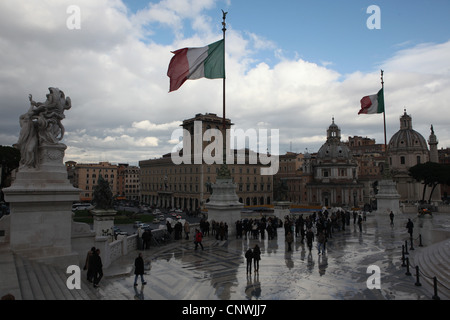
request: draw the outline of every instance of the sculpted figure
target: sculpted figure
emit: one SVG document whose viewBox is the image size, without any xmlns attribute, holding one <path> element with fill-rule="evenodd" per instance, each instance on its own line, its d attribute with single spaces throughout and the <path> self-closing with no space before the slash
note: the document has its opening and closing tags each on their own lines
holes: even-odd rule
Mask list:
<svg viewBox="0 0 450 320">
<path fill-rule="evenodd" d="M 65 130 L 60 120 L 65 119 L 64 110 L 71 109 L 71 101 L 69 97 L 65 97 L 64 92 L 57 88 L 49 87 L 49 93 L 46 95 L 47 99 L 44 103 L 33 101 L 31 93 L 29 96 L 30 106 L 27 112 L 20 116 L 19 120 L 21 128 L 19 138 L 17 145 L 21 152 L 21 161 L 19 165 L 29 167 L 37 167 L 37 151 L 39 145 L 47 145 L 58 144 L 63 138 Z"/>
</svg>

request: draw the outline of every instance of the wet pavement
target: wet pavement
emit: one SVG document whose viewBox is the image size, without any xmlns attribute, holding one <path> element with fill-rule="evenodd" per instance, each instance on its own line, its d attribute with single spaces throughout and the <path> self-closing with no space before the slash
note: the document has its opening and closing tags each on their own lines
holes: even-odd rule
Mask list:
<svg viewBox="0 0 450 320">
<path fill-rule="evenodd" d="M 430 300 L 433 293 L 426 287 L 415 287 L 413 277 L 405 275 L 405 269 L 402 265 L 402 245 L 410 238 L 405 227 L 408 218 L 412 219 L 415 225 L 413 237 L 417 248 L 421 234 L 424 246 L 450 238 L 450 214 L 438 213 L 431 219 L 419 218 L 415 215 L 397 214 L 392 227 L 387 216 L 368 215 L 367 220 L 363 224 L 362 233 L 352 220 L 344 231 L 335 231 L 332 238 L 328 240 L 325 254 L 319 255 L 315 242 L 312 252 L 297 238 L 294 242 L 291 253 L 287 251 L 284 239 L 284 228 L 278 228 L 278 237 L 272 240 L 229 239 L 228 241 L 218 241 L 211 235 L 205 236 L 203 244 L 205 249 L 194 250 L 193 240 L 178 240 L 161 247 L 153 247 L 146 251 L 142 251 L 146 267 L 145 279 L 147 284 L 134 287 L 133 265 L 137 250 L 113 263 L 105 272 L 105 280 L 99 292 L 103 299 L 186 300 L 318 300 L 358 300 L 362 299 L 377 300 Z M 244 254 L 248 247 L 253 247 L 259 245 L 262 251 L 259 272 L 247 274 Z M 380 271 L 380 289 L 368 289 L 367 281 L 373 274 L 369 266 L 378 266 Z"/>
</svg>

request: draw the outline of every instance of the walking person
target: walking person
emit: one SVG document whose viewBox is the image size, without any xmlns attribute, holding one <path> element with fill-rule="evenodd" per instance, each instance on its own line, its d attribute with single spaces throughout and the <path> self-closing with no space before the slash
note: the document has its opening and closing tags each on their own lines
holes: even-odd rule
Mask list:
<svg viewBox="0 0 450 320">
<path fill-rule="evenodd" d="M 414 225 L 412 221 L 410 220 L 412 219 L 408 219 L 408 221 L 406 225 L 407 230 L 408 228 L 408 232 L 410 235 L 410 239 L 414 238 L 413 237 L 413 231 Z"/>
<path fill-rule="evenodd" d="M 253 250 L 253 252 L 254 268 L 255 272 L 259 272 L 259 262 L 261 259 L 261 251 L 258 245 L 259 244 L 255 244 L 255 246 Z"/>
<path fill-rule="evenodd" d="M 359 231 L 362 232 L 362 222 L 363 220 L 361 214 L 359 214 L 358 217 L 357 222 L 359 227 Z"/>
<path fill-rule="evenodd" d="M 251 273 L 252 266 L 253 252 L 251 248 L 248 248 L 248 249 L 245 254 L 245 256 L 247 263 L 247 274 Z"/>
<path fill-rule="evenodd" d="M 190 226 L 188 221 L 186 220 L 184 224 L 185 240 L 189 240 Z"/>
<path fill-rule="evenodd" d="M 134 282 L 134 286 L 137 286 L 137 281 L 139 276 L 140 276 L 142 285 L 145 285 L 146 283 L 143 276 L 144 274 L 144 261 L 142 257 L 142 253 L 139 253 L 137 258 L 135 260 L 135 272 L 134 270 L 135 277 Z"/>
<path fill-rule="evenodd" d="M 197 250 L 199 244 L 201 247 L 203 251 L 204 249 L 204 248 L 202 244 L 202 241 L 203 235 L 200 230 L 196 229 L 195 239 L 194 244 L 195 242 L 195 250 Z"/>
<path fill-rule="evenodd" d="M 390 225 L 393 226 L 394 224 L 394 213 L 391 211 L 389 215 L 390 219 Z"/>
<path fill-rule="evenodd" d="M 317 242 L 318 254 L 325 253 L 325 236 L 323 232 L 323 231 L 319 233 L 317 238 Z"/>
<path fill-rule="evenodd" d="M 292 251 L 291 245 L 293 241 L 293 237 L 290 231 L 288 231 L 288 233 L 286 235 L 285 239 L 288 245 L 288 247 L 287 251 Z"/>
<path fill-rule="evenodd" d="M 151 236 L 152 236 L 151 231 L 150 232 L 147 228 L 142 235 L 143 246 L 143 250 L 149 249 L 150 248 Z"/>
<path fill-rule="evenodd" d="M 99 283 L 103 276 L 102 263 L 102 261 L 100 255 L 100 251 L 101 250 L 97 249 L 96 250 L 92 257 L 93 271 L 93 284 L 94 288 L 95 288 L 99 287 Z"/>
<path fill-rule="evenodd" d="M 310 229 L 309 228 L 306 234 L 307 245 L 309 249 L 310 253 L 312 250 L 312 249 L 314 238 L 314 234 L 312 230 Z"/>
<path fill-rule="evenodd" d="M 93 266 L 92 257 L 95 253 L 96 248 L 92 246 L 91 250 L 88 251 L 86 258 L 85 264 L 83 270 L 87 270 L 87 280 L 92 283 L 93 281 Z"/>
</svg>

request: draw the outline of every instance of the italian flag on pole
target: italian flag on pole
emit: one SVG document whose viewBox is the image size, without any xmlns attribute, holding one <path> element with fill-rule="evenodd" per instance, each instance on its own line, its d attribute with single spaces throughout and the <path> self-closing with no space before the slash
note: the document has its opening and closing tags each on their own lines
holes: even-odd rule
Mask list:
<svg viewBox="0 0 450 320">
<path fill-rule="evenodd" d="M 383 113 L 384 111 L 384 97 L 383 88 L 379 90 L 377 94 L 366 96 L 364 97 L 360 100 L 361 104 L 361 108 L 358 114 L 370 114 Z"/>
<path fill-rule="evenodd" d="M 224 40 L 223 39 L 204 47 L 194 48 L 183 48 L 172 52 L 174 55 L 169 64 L 167 75 L 170 79 L 170 92 L 177 90 L 186 80 L 190 79 L 190 80 L 202 78 L 214 79 L 221 78 L 225 78 Z"/>
</svg>

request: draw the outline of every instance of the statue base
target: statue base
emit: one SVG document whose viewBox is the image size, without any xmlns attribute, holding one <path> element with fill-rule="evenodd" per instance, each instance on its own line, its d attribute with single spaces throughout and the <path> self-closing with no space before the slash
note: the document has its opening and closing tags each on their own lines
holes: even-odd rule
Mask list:
<svg viewBox="0 0 450 320">
<path fill-rule="evenodd" d="M 213 192 L 208 203 L 205 205 L 208 211 L 208 220 L 211 224 L 211 221 L 228 223 L 228 236 L 236 234 L 235 222 L 241 219 L 241 212 L 244 206 L 243 204 L 238 201 L 238 197 L 236 193 L 236 184 L 230 179 L 217 179 L 215 184 L 212 185 Z"/>
<path fill-rule="evenodd" d="M 284 221 L 285 217 L 290 215 L 290 210 L 291 202 L 289 201 L 275 201 L 274 204 L 274 216 L 275 216 L 283 221 Z"/>
<path fill-rule="evenodd" d="M 399 202 L 400 196 L 397 191 L 395 182 L 386 178 L 385 180 L 380 180 L 378 185 L 379 189 L 378 194 L 375 196 L 377 200 L 377 207 L 376 214 L 386 214 L 388 215 L 391 211 L 395 214 L 400 213 L 400 209 Z"/>
<path fill-rule="evenodd" d="M 68 180 L 66 168 L 62 161 L 66 146 L 61 144 L 39 147 L 38 154 L 41 162 L 38 168 L 20 167 L 12 186 L 3 190 L 6 201 L 10 203 L 11 216 L 10 227 L 10 247 L 12 251 L 31 259 L 58 261 L 73 260 L 74 255 L 71 248 L 72 203 L 79 200 L 81 190 L 73 187 Z"/>
<path fill-rule="evenodd" d="M 113 226 L 114 228 L 114 217 L 116 214 L 118 212 L 112 209 L 105 210 L 97 209 L 91 210 L 93 217 L 93 230 L 97 236 L 108 236 L 112 241 L 114 233 Z"/>
</svg>

